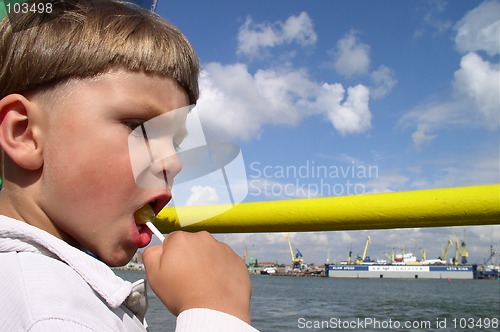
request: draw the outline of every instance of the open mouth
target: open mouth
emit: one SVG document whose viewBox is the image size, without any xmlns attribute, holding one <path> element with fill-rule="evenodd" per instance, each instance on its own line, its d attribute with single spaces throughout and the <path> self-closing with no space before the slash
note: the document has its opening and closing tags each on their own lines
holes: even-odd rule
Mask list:
<svg viewBox="0 0 500 332">
<path fill-rule="evenodd" d="M 163 194 L 156 197 L 148 203 L 152 209 L 155 215 L 157 215 L 169 202 L 171 198 L 171 195 Z"/>
<path fill-rule="evenodd" d="M 156 203 L 153 201 L 150 203 L 145 205 L 138 210 L 134 213 L 134 217 L 139 237 L 144 238 L 145 235 L 147 240 L 146 246 L 151 240 L 152 232 L 162 243 L 165 238 L 163 234 L 155 227 L 153 223 L 156 217 L 156 214 L 151 204 Z M 159 206 L 161 210 L 161 205 L 156 205 L 158 210 Z"/>
<path fill-rule="evenodd" d="M 148 245 L 151 241 L 153 233 L 162 241 L 163 235 L 153 226 L 156 216 L 171 199 L 171 195 L 166 192 L 162 192 L 145 203 L 142 207 L 135 211 L 133 216 L 137 232 L 133 239 L 136 247 L 140 248 Z"/>
<path fill-rule="evenodd" d="M 156 214 L 151 204 L 146 204 L 134 213 L 134 217 L 135 221 L 138 226 L 138 229 L 142 228 L 142 226 L 148 222 L 153 222 L 155 218 Z"/>
<path fill-rule="evenodd" d="M 154 222 L 156 216 L 163 208 L 163 207 L 167 205 L 171 198 L 171 196 L 166 194 L 162 194 L 154 198 L 144 205 L 134 213 L 134 219 L 137 226 L 139 233 L 145 227 L 146 222 Z"/>
</svg>

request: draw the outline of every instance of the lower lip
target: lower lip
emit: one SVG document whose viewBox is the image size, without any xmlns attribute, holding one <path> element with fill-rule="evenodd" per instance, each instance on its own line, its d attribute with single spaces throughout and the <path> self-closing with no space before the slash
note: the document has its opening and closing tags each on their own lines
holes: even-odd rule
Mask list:
<svg viewBox="0 0 500 332">
<path fill-rule="evenodd" d="M 153 235 L 151 231 L 147 226 L 143 225 L 140 229 L 140 231 L 137 226 L 134 222 L 134 230 L 132 240 L 133 244 L 138 248 L 142 248 L 146 246 L 151 242 L 152 238 Z"/>
</svg>

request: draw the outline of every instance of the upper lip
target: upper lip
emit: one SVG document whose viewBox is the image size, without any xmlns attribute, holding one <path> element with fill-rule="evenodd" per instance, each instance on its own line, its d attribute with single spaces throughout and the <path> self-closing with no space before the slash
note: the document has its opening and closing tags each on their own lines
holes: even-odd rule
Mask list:
<svg viewBox="0 0 500 332">
<path fill-rule="evenodd" d="M 156 195 L 150 198 L 147 202 L 147 204 L 150 204 L 156 216 L 167 204 L 168 204 L 171 199 L 172 195 L 168 192 L 164 192 Z"/>
</svg>

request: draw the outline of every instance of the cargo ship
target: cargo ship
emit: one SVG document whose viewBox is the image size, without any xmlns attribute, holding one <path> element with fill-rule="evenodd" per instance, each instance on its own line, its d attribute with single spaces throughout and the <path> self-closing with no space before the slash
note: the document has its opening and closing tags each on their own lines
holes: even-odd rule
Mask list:
<svg viewBox="0 0 500 332">
<path fill-rule="evenodd" d="M 372 261 L 366 254 L 371 241 L 370 235 L 368 236 L 362 256 L 358 256 L 356 260 L 351 259 L 352 252 L 349 252 L 348 260 L 337 264 L 325 264 L 325 275 L 329 277 L 338 278 L 393 278 L 436 279 L 472 279 L 477 278 L 477 266 L 467 264 L 468 253 L 467 253 L 465 241 L 459 241 L 452 230 L 455 240 L 455 257 L 447 264 L 446 257 L 449 247 L 454 243 L 450 239 L 446 245 L 441 258 L 427 260 L 425 250 L 421 250 L 422 256 L 422 260 L 417 260 L 417 257 L 411 253 L 405 253 L 404 245 L 400 254 L 394 255 L 394 249 L 391 256 L 386 253 L 389 263 L 385 260 Z M 459 250 L 461 258 L 459 261 Z"/>
<path fill-rule="evenodd" d="M 404 278 L 427 279 L 474 279 L 474 267 L 465 265 L 463 266 L 436 265 L 384 265 L 380 264 L 366 265 L 346 265 L 326 264 L 325 269 L 328 277 L 339 278 Z"/>
</svg>

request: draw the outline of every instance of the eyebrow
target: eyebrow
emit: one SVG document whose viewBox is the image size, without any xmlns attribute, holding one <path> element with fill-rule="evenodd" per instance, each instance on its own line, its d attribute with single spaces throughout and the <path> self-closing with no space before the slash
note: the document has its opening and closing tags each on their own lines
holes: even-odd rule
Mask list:
<svg viewBox="0 0 500 332">
<path fill-rule="evenodd" d="M 147 117 L 147 118 L 151 119 L 157 116 L 164 114 L 166 112 L 148 103 L 142 104 L 144 103 L 140 103 L 136 109 L 141 109 L 139 110 L 144 111 Z"/>
<path fill-rule="evenodd" d="M 159 108 L 150 103 L 133 99 L 124 99 L 122 106 L 117 106 L 128 112 L 141 112 L 143 117 L 149 120 L 166 113 L 163 108 Z M 174 111 L 176 109 L 172 109 L 172 110 L 166 112 Z"/>
<path fill-rule="evenodd" d="M 166 113 L 171 112 L 178 109 L 173 109 L 166 112 L 160 108 L 159 108 L 148 102 L 138 101 L 134 99 L 125 99 L 124 102 L 127 106 L 123 108 L 134 110 L 139 110 L 144 113 L 144 117 L 149 120 Z M 189 134 L 184 122 L 184 127 L 180 128 L 176 136 L 181 143 Z M 191 111 L 190 109 L 188 115 Z"/>
</svg>

